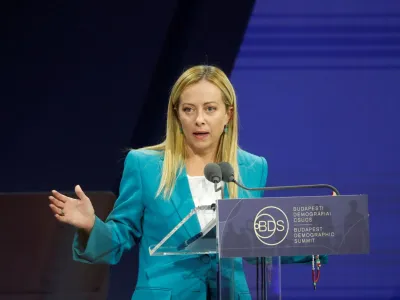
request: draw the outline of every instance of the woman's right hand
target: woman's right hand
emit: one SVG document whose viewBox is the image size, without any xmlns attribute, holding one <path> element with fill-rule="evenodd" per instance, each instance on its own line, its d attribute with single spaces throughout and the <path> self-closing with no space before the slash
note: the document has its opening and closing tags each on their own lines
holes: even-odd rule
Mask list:
<svg viewBox="0 0 400 300">
<path fill-rule="evenodd" d="M 51 203 L 50 207 L 55 214 L 55 217 L 61 222 L 69 224 L 84 230 L 88 233 L 92 230 L 95 220 L 95 214 L 93 206 L 89 198 L 84 193 L 78 184 L 75 188 L 75 192 L 79 199 L 75 199 L 64 195 L 54 190 L 52 192 L 52 196 L 48 196 Z"/>
</svg>

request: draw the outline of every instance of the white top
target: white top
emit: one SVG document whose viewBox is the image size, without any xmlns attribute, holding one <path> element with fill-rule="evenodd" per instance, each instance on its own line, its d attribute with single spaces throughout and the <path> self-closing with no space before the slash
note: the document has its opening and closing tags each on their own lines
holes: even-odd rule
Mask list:
<svg viewBox="0 0 400 300">
<path fill-rule="evenodd" d="M 215 201 L 221 197 L 221 192 L 215 192 L 214 184 L 206 179 L 205 176 L 191 176 L 187 175 L 189 182 L 190 188 L 194 203 L 195 207 L 202 205 L 210 205 L 217 202 Z M 199 221 L 202 230 L 215 216 L 215 211 L 201 211 L 197 213 Z M 217 186 L 220 187 L 222 183 Z"/>
</svg>

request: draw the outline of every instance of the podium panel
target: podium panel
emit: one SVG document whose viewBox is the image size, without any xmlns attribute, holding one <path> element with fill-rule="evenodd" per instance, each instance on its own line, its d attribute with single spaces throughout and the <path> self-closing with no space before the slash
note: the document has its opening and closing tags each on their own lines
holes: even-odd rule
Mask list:
<svg viewBox="0 0 400 300">
<path fill-rule="evenodd" d="M 221 257 L 251 257 L 284 256 L 334 255 L 367 254 L 370 252 L 368 199 L 367 195 L 342 195 L 333 197 L 327 196 L 275 197 L 244 199 L 217 200 L 218 214 L 217 212 L 218 252 Z"/>
</svg>

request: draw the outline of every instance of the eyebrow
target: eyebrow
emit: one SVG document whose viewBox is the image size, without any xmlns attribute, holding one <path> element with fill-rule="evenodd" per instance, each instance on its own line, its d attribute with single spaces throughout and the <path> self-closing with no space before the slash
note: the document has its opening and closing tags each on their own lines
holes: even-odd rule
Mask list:
<svg viewBox="0 0 400 300">
<path fill-rule="evenodd" d="M 202 105 L 213 104 L 219 104 L 215 101 L 208 101 L 210 102 L 206 102 Z M 183 103 L 181 104 L 184 105 L 186 104 L 187 105 L 195 105 L 191 103 L 187 103 L 185 102 Z"/>
</svg>

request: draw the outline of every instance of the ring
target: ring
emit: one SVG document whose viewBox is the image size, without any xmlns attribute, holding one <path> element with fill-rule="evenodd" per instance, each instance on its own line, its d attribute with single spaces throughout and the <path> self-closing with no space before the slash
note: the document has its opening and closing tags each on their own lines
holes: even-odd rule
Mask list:
<svg viewBox="0 0 400 300">
<path fill-rule="evenodd" d="M 63 209 L 61 209 L 61 216 L 64 216 L 65 215 Z"/>
</svg>

